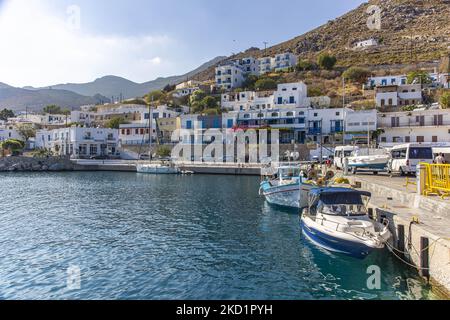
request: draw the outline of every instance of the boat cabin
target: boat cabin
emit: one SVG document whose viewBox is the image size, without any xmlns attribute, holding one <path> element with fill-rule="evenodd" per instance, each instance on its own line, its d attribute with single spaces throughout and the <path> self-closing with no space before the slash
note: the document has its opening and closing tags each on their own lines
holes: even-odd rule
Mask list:
<svg viewBox="0 0 450 320">
<path fill-rule="evenodd" d="M 367 206 L 371 196 L 371 193 L 347 188 L 317 188 L 310 191 L 308 200 L 309 206 L 309 214 L 312 216 L 316 216 L 317 214 L 337 216 L 348 216 L 352 217 L 359 216 L 363 216 L 367 215 Z"/>
</svg>

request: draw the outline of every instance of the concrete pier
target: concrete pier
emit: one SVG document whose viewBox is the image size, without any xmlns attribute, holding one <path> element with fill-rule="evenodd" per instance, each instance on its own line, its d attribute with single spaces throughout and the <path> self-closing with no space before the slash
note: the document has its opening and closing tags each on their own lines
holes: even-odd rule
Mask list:
<svg viewBox="0 0 450 320">
<path fill-rule="evenodd" d="M 349 177 L 354 185 L 359 185 L 362 190 L 370 191 L 373 195 L 370 205 L 375 211 L 378 219 L 384 217 L 390 220 L 390 228 L 394 237 L 391 250 L 396 258 L 416 268 L 421 276 L 429 280 L 435 292 L 446 298 L 450 298 L 450 201 L 435 197 L 426 197 L 418 195 L 414 185 L 406 186 L 406 178 L 382 176 L 360 175 Z"/>
</svg>

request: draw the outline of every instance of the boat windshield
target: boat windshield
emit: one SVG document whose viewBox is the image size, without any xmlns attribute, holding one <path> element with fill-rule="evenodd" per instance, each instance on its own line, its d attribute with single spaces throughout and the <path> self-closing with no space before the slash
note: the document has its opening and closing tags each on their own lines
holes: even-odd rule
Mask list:
<svg viewBox="0 0 450 320">
<path fill-rule="evenodd" d="M 366 204 L 369 199 L 364 200 L 365 197 L 357 193 L 347 193 L 333 193 L 321 195 L 320 199 L 318 203 L 317 208 L 318 212 L 329 215 L 351 216 L 366 215 L 367 213 Z"/>
<path fill-rule="evenodd" d="M 284 169 L 280 169 L 279 176 L 280 174 L 281 179 L 290 179 L 295 178 L 300 176 L 300 168 L 282 168 Z"/>
</svg>

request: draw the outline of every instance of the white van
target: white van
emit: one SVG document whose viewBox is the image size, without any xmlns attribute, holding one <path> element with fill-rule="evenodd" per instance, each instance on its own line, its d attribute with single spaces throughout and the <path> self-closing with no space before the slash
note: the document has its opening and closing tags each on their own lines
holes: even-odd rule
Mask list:
<svg viewBox="0 0 450 320">
<path fill-rule="evenodd" d="M 419 163 L 433 163 L 434 158 L 433 155 L 433 149 L 431 145 L 421 144 L 406 144 L 393 147 L 390 151 L 391 159 L 388 164 L 388 173 L 400 173 L 402 176 L 407 174 L 416 173 L 416 168 Z"/>
<path fill-rule="evenodd" d="M 351 157 L 353 152 L 358 151 L 360 147 L 354 146 L 340 146 L 335 148 L 334 155 L 334 166 L 338 169 L 343 169 L 344 165 L 343 164 L 343 159 L 347 157 Z"/>
</svg>

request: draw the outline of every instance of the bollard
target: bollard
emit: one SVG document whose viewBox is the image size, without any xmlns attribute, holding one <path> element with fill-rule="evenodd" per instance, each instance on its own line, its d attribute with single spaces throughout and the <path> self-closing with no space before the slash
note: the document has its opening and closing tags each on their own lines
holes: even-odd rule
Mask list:
<svg viewBox="0 0 450 320">
<path fill-rule="evenodd" d="M 420 271 L 420 275 L 425 278 L 426 278 L 428 282 L 430 277 L 429 268 L 429 239 L 425 237 L 421 237 L 420 242 L 420 266 L 421 270 Z"/>
<path fill-rule="evenodd" d="M 399 252 L 399 257 L 404 258 L 405 246 L 405 226 L 403 225 L 398 225 L 397 232 L 397 248 L 400 253 Z"/>
</svg>

